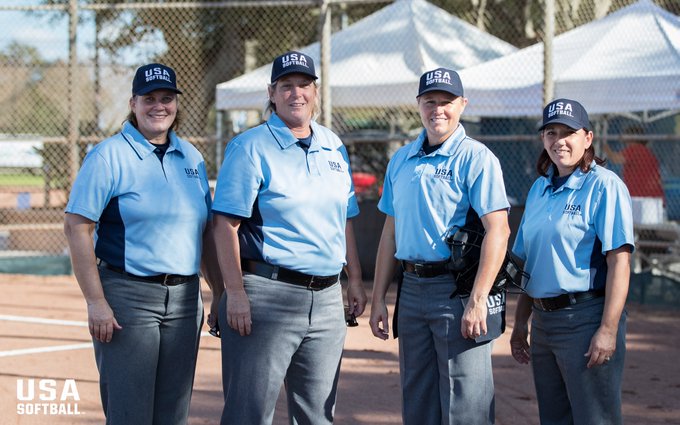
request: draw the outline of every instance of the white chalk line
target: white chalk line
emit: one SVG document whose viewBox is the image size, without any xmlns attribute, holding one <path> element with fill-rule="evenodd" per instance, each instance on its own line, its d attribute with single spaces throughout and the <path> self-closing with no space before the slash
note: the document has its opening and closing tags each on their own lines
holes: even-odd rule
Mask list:
<svg viewBox="0 0 680 425">
<path fill-rule="evenodd" d="M 92 348 L 92 342 L 86 343 L 55 346 L 39 347 L 32 348 L 10 350 L 4 351 L 0 351 L 0 357 L 6 357 L 53 352 Z M 25 316 L 0 315 L 0 320 L 7 321 L 27 323 L 34 323 L 52 325 L 83 327 L 88 327 L 88 323 L 81 321 L 73 321 Z"/>
<path fill-rule="evenodd" d="M 58 346 L 38 347 L 34 348 L 0 351 L 0 357 L 5 357 L 52 352 L 84 349 L 87 348 L 91 348 L 93 344 L 89 341 L 88 343 L 74 344 Z M 88 323 L 80 321 L 72 321 L 53 319 L 48 319 L 36 317 L 17 316 L 7 315 L 0 315 L 0 320 L 21 322 L 28 323 L 35 323 L 67 326 L 88 327 Z M 205 331 L 201 333 L 202 338 L 211 335 Z"/>
<path fill-rule="evenodd" d="M 88 327 L 88 323 L 83 321 L 72 321 L 55 319 L 51 319 L 36 317 L 21 316 L 5 315 L 0 315 L 0 320 L 21 322 L 28 323 L 35 323 L 57 325 L 67 326 Z"/>
<path fill-rule="evenodd" d="M 92 343 L 83 343 L 79 344 L 75 344 L 58 346 L 44 347 L 40 347 L 24 349 L 19 349 L 4 351 L 0 352 L 0 357 L 7 357 L 25 355 L 32 354 L 36 354 L 61 351 L 78 350 L 92 347 Z"/>
</svg>

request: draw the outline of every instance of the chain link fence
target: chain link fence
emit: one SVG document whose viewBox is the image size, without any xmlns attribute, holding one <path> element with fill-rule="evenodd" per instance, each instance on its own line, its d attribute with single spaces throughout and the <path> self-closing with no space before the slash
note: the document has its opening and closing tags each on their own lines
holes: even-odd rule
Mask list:
<svg viewBox="0 0 680 425">
<path fill-rule="evenodd" d="M 332 30 L 331 44 L 344 37 L 331 52 L 329 81 L 359 82 L 372 71 L 378 75 L 365 90 L 371 101 L 355 103 L 341 96 L 330 97 L 329 123 L 348 146 L 364 215 L 372 215 L 388 160 L 394 151 L 416 136 L 421 126 L 415 99 L 418 78 L 390 85 L 384 81 L 396 81 L 408 71 L 415 75 L 444 64 L 435 61 L 455 54 L 458 71 L 543 41 L 547 29 L 544 1 L 423 0 L 231 1 L 171 1 L 155 2 L 87 0 L 10 0 L 0 5 L 0 193 L 0 272 L 26 262 L 34 273 L 69 272 L 62 222 L 70 184 L 90 146 L 118 131 L 127 113 L 133 75 L 137 66 L 157 60 L 177 70 L 183 117 L 178 133 L 202 150 L 212 179 L 216 178 L 224 147 L 234 135 L 260 122 L 261 111 L 251 106 L 221 108 L 216 103 L 216 86 L 268 66 L 273 58 L 289 49 L 318 50 L 325 28 Z M 621 135 L 634 124 L 641 128 L 658 167 L 664 192 L 660 220 L 680 220 L 680 116 L 675 112 L 651 116 L 629 113 L 593 117 L 599 153 L 610 158 L 610 166 L 623 176 L 623 163 L 618 154 L 633 137 Z M 508 192 L 518 212 L 536 175 L 534 163 L 541 149 L 536 130 L 540 107 L 527 116 L 463 116 L 467 133 L 491 147 L 502 163 Z M 555 37 L 634 4 L 633 0 L 555 0 L 554 29 Z M 680 13 L 680 4 L 675 0 L 656 0 L 653 4 L 676 16 Z M 333 63 L 352 59 L 364 66 L 352 71 L 334 72 Z M 381 62 L 378 50 L 402 53 L 402 62 Z M 267 79 L 259 82 L 264 107 Z M 602 61 L 622 61 L 622 57 L 603 55 Z M 528 62 L 522 72 L 534 73 L 536 66 Z M 677 87 L 666 88 L 680 100 Z M 380 232 L 379 218 L 370 224 Z M 636 178 L 649 180 L 648 170 Z M 410 102 L 395 101 L 406 94 Z M 349 32 L 364 22 L 362 31 Z M 455 27 L 459 36 L 446 35 Z M 604 148 L 605 143 L 612 148 L 607 156 Z M 475 54 L 483 46 L 484 55 Z M 658 205 L 647 204 L 646 211 Z"/>
</svg>

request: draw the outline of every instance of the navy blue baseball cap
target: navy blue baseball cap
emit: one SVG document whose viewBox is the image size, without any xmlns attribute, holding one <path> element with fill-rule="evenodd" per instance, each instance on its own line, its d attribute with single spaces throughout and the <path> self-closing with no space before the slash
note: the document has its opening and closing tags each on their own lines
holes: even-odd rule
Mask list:
<svg viewBox="0 0 680 425">
<path fill-rule="evenodd" d="M 165 65 L 157 63 L 152 63 L 138 67 L 133 81 L 132 90 L 132 95 L 145 95 L 155 90 L 164 89 L 170 90 L 181 95 L 182 92 L 177 88 L 175 71 L 171 68 Z"/>
<path fill-rule="evenodd" d="M 458 73 L 452 70 L 444 68 L 438 68 L 434 70 L 426 72 L 420 77 L 419 91 L 417 97 L 419 97 L 427 92 L 434 91 L 442 91 L 450 93 L 456 96 L 463 96 L 464 94 L 463 86 Z"/>
<path fill-rule="evenodd" d="M 283 76 L 293 73 L 298 73 L 306 75 L 314 79 L 318 78 L 315 73 L 315 68 L 313 60 L 310 56 L 296 51 L 290 51 L 275 58 L 272 65 L 271 79 L 271 83 L 275 82 Z"/>
<path fill-rule="evenodd" d="M 548 124 L 563 124 L 574 130 L 579 130 L 583 128 L 588 129 L 592 128 L 587 112 L 583 106 L 578 102 L 574 100 L 563 98 L 551 101 L 543 110 L 543 120 L 539 131 L 544 129 Z"/>
</svg>

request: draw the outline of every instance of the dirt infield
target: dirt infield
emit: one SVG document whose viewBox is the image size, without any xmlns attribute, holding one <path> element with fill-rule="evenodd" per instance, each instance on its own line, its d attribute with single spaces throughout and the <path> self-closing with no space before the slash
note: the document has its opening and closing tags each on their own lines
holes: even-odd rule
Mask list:
<svg viewBox="0 0 680 425">
<path fill-rule="evenodd" d="M 0 274 L 0 425 L 19 424 L 99 424 L 105 422 L 100 406 L 96 367 L 87 329 L 85 304 L 73 276 L 52 277 Z M 628 306 L 628 346 L 623 391 L 625 423 L 647 425 L 680 424 L 680 369 L 676 362 L 680 357 L 680 311 L 660 311 L 632 304 Z M 395 340 L 381 341 L 372 337 L 365 316 L 359 318 L 360 327 L 349 328 L 342 368 L 336 414 L 336 424 L 400 424 L 400 396 L 398 366 L 398 348 Z M 509 355 L 508 342 L 509 330 L 495 343 L 493 357 L 497 399 L 497 425 L 539 424 L 530 368 L 516 363 Z M 218 340 L 206 334 L 202 337 L 189 424 L 217 424 L 221 411 L 220 349 Z M 278 401 L 275 425 L 287 423 L 284 396 Z M 510 297 L 508 317 L 511 328 L 514 299 Z M 204 300 L 209 302 L 210 294 L 204 284 Z M 36 414 L 25 414 L 37 406 L 42 410 Z"/>
</svg>

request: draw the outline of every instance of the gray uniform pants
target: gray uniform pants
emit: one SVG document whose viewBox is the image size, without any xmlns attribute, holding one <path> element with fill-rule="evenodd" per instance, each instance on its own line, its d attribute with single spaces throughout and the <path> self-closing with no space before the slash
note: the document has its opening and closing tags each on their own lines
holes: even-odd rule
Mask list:
<svg viewBox="0 0 680 425">
<path fill-rule="evenodd" d="M 455 287 L 453 279 L 449 274 L 430 278 L 418 278 L 414 273 L 405 273 L 400 295 L 398 317 L 403 421 L 405 425 L 484 425 L 494 423 L 494 389 L 491 359 L 492 343 L 479 343 L 462 338 L 461 329 L 462 303 L 459 297 L 449 298 Z"/>
<path fill-rule="evenodd" d="M 346 331 L 340 282 L 321 291 L 314 291 L 298 286 L 246 273 L 243 278 L 245 289 L 250 301 L 252 324 L 252 333 L 247 336 L 241 336 L 226 324 L 226 292 L 220 304 L 219 319 L 222 335 L 222 372 L 225 403 L 221 419 L 221 425 L 267 425 L 272 423 L 276 402 L 282 386 L 285 382 L 288 404 L 288 412 L 291 424 L 331 424 L 333 419 L 340 365 Z"/>
<path fill-rule="evenodd" d="M 94 341 L 95 357 L 100 376 L 100 391 L 107 424 L 118 425 L 178 425 L 187 423 L 201 327 L 203 318 L 203 309 L 198 276 L 192 281 L 176 286 L 165 286 L 161 284 L 136 280 L 100 267 L 100 275 L 106 299 L 113 310 L 116 319 L 123 329 L 115 332 L 110 343 Z"/>
<path fill-rule="evenodd" d="M 589 358 L 584 356 L 590 345 L 591 340 L 601 323 L 605 298 L 601 297 L 558 310 L 547 312 L 533 307 L 531 335 L 531 359 L 541 424 L 550 425 L 619 425 L 623 423 L 621 393 L 625 356 L 626 312 L 624 311 L 619 321 L 615 353 L 609 361 L 602 365 L 586 368 Z"/>
</svg>

